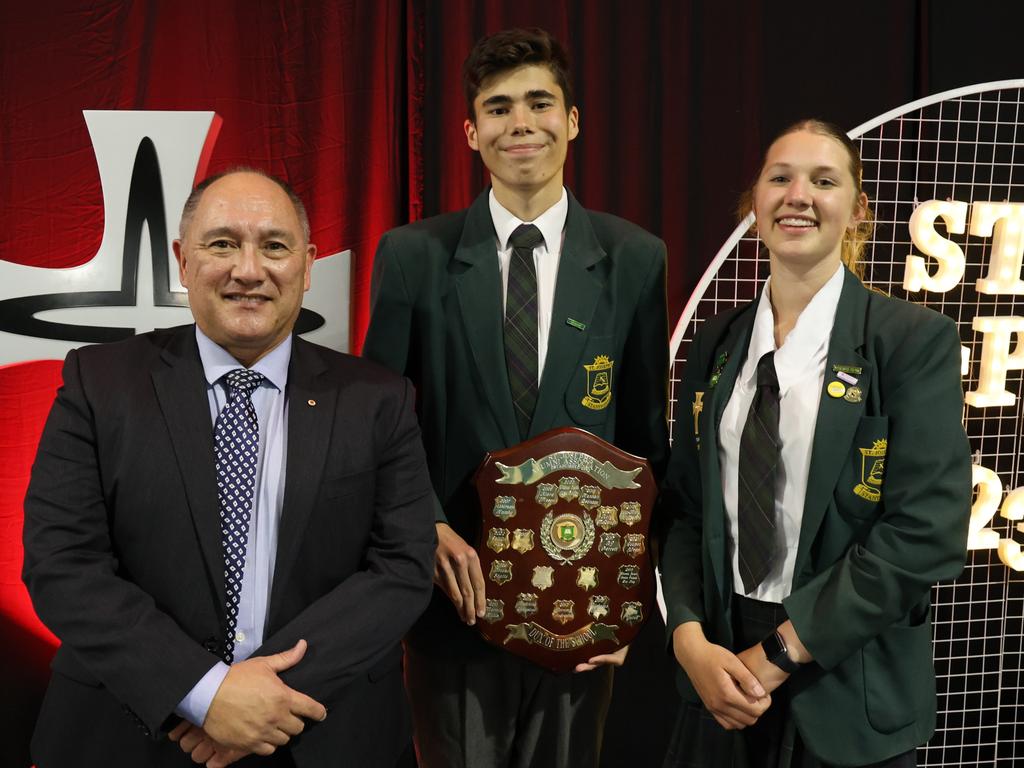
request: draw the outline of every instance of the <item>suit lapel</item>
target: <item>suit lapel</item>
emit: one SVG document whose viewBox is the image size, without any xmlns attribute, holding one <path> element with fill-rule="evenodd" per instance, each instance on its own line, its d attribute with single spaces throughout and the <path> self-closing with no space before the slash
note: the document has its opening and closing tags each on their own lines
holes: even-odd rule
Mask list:
<svg viewBox="0 0 1024 768">
<path fill-rule="evenodd" d="M 497 255 L 496 236 L 488 205 L 488 191 L 484 190 L 468 211 L 464 229 L 454 257 L 465 270 L 454 278 L 463 330 L 469 343 L 479 378 L 506 445 L 510 445 L 520 442 L 508 378 L 503 345 L 501 276 Z"/>
<path fill-rule="evenodd" d="M 846 272 L 829 347 L 813 442 L 794 578 L 798 579 L 809 561 L 811 547 L 834 493 L 838 477 L 849 456 L 859 422 L 864 414 L 874 367 L 863 357 L 864 319 L 869 292 L 852 273 Z M 856 374 L 862 394 L 860 402 L 850 402 L 841 397 L 831 397 L 826 390 L 829 383 L 838 380 L 834 369 L 836 365 L 860 367 L 861 372 Z"/>
<path fill-rule="evenodd" d="M 552 310 L 547 351 L 537 403 L 530 431 L 531 437 L 564 422 L 565 396 L 589 334 L 567 324 L 566 319 L 572 318 L 592 328 L 595 309 L 607 283 L 607 269 L 606 252 L 598 241 L 583 207 L 568 193 L 569 206 Z"/>
<path fill-rule="evenodd" d="M 218 593 L 218 605 L 225 605 L 224 570 L 219 517 L 219 506 L 210 408 L 204 374 L 195 339 L 195 326 L 189 325 L 174 336 L 161 355 L 165 366 L 153 372 L 152 378 L 158 402 L 169 432 L 179 471 L 181 475 L 192 521 L 210 578 Z"/>
<path fill-rule="evenodd" d="M 704 396 L 708 401 L 701 415 L 701 445 L 700 450 L 701 476 L 705 481 L 703 520 L 707 545 L 713 554 L 711 558 L 715 581 L 722 596 L 731 592 L 731 561 L 727 545 L 726 518 L 722 488 L 718 446 L 718 433 L 724 409 L 731 395 L 739 372 L 744 361 L 751 334 L 757 299 L 732 321 L 722 339 L 715 349 L 711 362 L 709 384 L 710 392 Z M 718 382 L 712 388 L 710 380 L 717 372 Z M 718 364 L 724 358 L 724 364 Z"/>
<path fill-rule="evenodd" d="M 288 409 L 286 476 L 271 597 L 267 617 L 268 631 L 277 626 L 275 614 L 281 609 L 282 591 L 288 575 L 292 571 L 320 485 L 338 403 L 337 390 L 323 379 L 326 366 L 309 343 L 296 336 L 293 340 L 287 387 Z"/>
</svg>

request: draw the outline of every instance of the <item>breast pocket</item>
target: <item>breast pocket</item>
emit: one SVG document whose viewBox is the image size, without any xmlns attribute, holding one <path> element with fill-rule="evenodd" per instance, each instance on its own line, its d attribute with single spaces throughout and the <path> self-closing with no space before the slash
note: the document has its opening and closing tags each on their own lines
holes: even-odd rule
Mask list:
<svg viewBox="0 0 1024 768">
<path fill-rule="evenodd" d="M 847 464 L 840 476 L 836 497 L 837 504 L 841 512 L 858 519 L 871 517 L 878 513 L 884 496 L 885 468 L 888 443 L 888 416 L 864 417 L 859 422 Z"/>
<path fill-rule="evenodd" d="M 570 417 L 577 425 L 590 426 L 604 423 L 615 406 L 616 400 L 616 361 L 617 353 L 613 346 L 614 340 L 612 336 L 596 336 L 588 339 L 583 352 L 578 361 L 565 396 L 565 406 Z"/>
<path fill-rule="evenodd" d="M 321 484 L 321 497 L 327 501 L 340 499 L 356 495 L 364 495 L 373 492 L 375 474 L 373 469 L 328 479 Z"/>
</svg>

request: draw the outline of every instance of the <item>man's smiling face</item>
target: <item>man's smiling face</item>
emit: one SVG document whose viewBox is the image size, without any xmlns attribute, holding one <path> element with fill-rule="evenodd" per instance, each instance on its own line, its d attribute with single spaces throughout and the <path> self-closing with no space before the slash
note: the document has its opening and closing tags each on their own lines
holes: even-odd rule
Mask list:
<svg viewBox="0 0 1024 768">
<path fill-rule="evenodd" d="M 300 310 L 304 292 L 309 288 L 311 267 L 317 250 L 307 242 L 297 211 L 285 191 L 273 181 L 256 173 L 238 172 L 215 181 L 203 193 L 181 239 L 173 243 L 182 285 L 187 288 L 192 313 L 201 331 L 248 367 L 283 341 L 292 330 Z"/>
</svg>

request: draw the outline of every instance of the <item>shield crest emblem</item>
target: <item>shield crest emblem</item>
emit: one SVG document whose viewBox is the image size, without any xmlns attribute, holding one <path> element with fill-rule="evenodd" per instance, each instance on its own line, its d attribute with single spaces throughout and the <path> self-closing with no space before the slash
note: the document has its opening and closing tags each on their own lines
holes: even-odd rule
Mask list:
<svg viewBox="0 0 1024 768">
<path fill-rule="evenodd" d="M 612 395 L 612 377 L 614 362 L 607 355 L 598 355 L 591 364 L 584 365 L 587 375 L 587 393 L 580 403 L 593 410 L 602 410 L 609 405 Z"/>
<path fill-rule="evenodd" d="M 599 579 L 597 567 L 593 566 L 581 566 L 578 570 L 578 574 L 576 582 L 579 587 L 585 590 L 589 590 L 598 586 Z"/>
<path fill-rule="evenodd" d="M 496 602 L 491 614 L 496 620 L 477 622 L 478 631 L 491 643 L 554 671 L 566 671 L 595 655 L 612 652 L 633 639 L 653 607 L 655 582 L 646 539 L 656 491 L 647 461 L 625 453 L 588 432 L 572 428 L 554 430 L 515 447 L 488 455 L 475 476 L 483 524 L 477 548 L 487 581 L 487 598 Z M 514 509 L 514 525 L 502 527 Z"/>
<path fill-rule="evenodd" d="M 858 448 L 862 456 L 861 481 L 854 487 L 854 493 L 869 501 L 877 503 L 881 497 L 881 490 L 884 480 L 885 458 L 887 450 L 887 439 L 875 440 L 871 448 Z"/>
</svg>

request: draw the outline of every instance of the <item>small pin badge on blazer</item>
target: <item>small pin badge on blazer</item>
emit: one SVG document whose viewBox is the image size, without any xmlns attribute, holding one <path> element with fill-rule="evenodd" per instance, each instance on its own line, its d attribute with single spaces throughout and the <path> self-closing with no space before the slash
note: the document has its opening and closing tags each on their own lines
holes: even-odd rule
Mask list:
<svg viewBox="0 0 1024 768">
<path fill-rule="evenodd" d="M 843 381 L 852 386 L 857 384 L 859 380 L 857 377 L 850 374 L 842 370 L 840 370 L 835 372 L 837 378 Z"/>
<path fill-rule="evenodd" d="M 717 384 L 728 361 L 729 355 L 728 351 L 723 351 L 717 359 L 709 381 L 709 389 L 713 389 Z"/>
<path fill-rule="evenodd" d="M 566 317 L 566 324 L 580 331 L 584 331 L 586 328 L 586 324 L 570 317 Z"/>
<path fill-rule="evenodd" d="M 846 393 L 846 386 L 840 381 L 833 381 L 828 384 L 827 389 L 828 394 L 833 398 L 842 398 Z"/>
<path fill-rule="evenodd" d="M 695 391 L 692 406 L 692 413 L 694 420 L 694 435 L 696 444 L 698 451 L 700 448 L 699 418 L 704 408 L 703 399 L 705 393 L 702 391 Z"/>
<path fill-rule="evenodd" d="M 315 407 L 317 403 L 316 400 L 311 398 L 307 400 L 307 405 L 311 407 Z"/>
<path fill-rule="evenodd" d="M 862 374 L 862 367 L 854 365 L 842 364 L 833 364 L 832 369 L 833 373 L 839 373 L 841 372 L 858 376 Z"/>
</svg>

